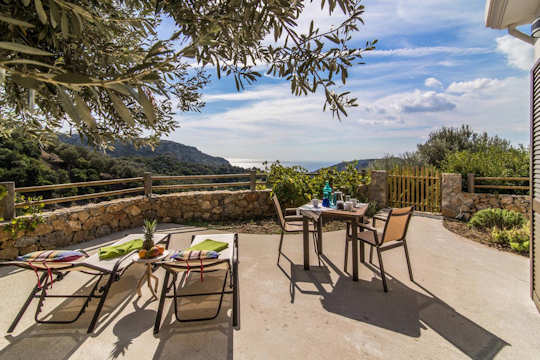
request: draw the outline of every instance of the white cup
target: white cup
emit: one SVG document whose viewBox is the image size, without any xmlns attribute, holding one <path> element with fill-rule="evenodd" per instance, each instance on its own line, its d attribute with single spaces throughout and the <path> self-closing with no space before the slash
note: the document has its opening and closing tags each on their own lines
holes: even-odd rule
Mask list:
<svg viewBox="0 0 540 360">
<path fill-rule="evenodd" d="M 318 208 L 319 204 L 319 200 L 317 198 L 313 198 L 315 199 L 312 199 L 312 203 L 313 207 Z"/>
<path fill-rule="evenodd" d="M 348 211 L 352 211 L 353 207 L 353 203 L 350 201 L 346 201 L 344 204 L 344 210 Z"/>
<path fill-rule="evenodd" d="M 351 201 L 353 205 L 353 207 L 357 207 L 358 203 L 358 200 L 356 198 L 352 198 Z"/>
</svg>

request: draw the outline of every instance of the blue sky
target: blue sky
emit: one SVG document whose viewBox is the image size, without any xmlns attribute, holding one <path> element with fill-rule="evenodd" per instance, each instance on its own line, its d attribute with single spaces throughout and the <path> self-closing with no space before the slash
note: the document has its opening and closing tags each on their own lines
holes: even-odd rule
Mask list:
<svg viewBox="0 0 540 360">
<path fill-rule="evenodd" d="M 218 80 L 211 68 L 212 82 L 203 92 L 207 104 L 201 113 L 180 113 L 176 115 L 179 126 L 167 139 L 195 146 L 207 153 L 224 157 L 274 160 L 335 161 L 378 157 L 414 150 L 417 143 L 423 142 L 430 131 L 439 127 L 467 124 L 477 130 L 510 139 L 515 144 L 528 144 L 528 70 L 532 63 L 532 47 L 502 32 L 484 27 L 484 1 L 442 0 L 410 1 L 402 0 L 366 0 L 365 24 L 353 38 L 357 46 L 368 40 L 378 39 L 377 50 L 365 56 L 366 65 L 358 65 L 351 69 L 346 87 L 358 100 L 359 106 L 340 122 L 322 109 L 324 98 L 320 93 L 304 97 L 295 97 L 290 94 L 289 83 L 266 77 L 239 93 L 230 79 Z M 312 18 L 324 28 L 340 20 L 319 12 L 319 5 L 308 6 L 299 23 L 301 27 L 307 27 Z"/>
</svg>

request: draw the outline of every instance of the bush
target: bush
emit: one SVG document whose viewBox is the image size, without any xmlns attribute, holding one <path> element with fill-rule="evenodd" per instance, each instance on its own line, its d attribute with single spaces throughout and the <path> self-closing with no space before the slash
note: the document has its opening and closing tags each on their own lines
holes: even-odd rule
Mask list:
<svg viewBox="0 0 540 360">
<path fill-rule="evenodd" d="M 529 150 L 521 146 L 522 147 L 504 149 L 496 146 L 490 146 L 475 152 L 468 150 L 460 151 L 449 154 L 442 162 L 441 168 L 443 172 L 461 173 L 464 187 L 466 184 L 467 174 L 472 173 L 479 177 L 529 177 Z M 495 185 L 520 185 L 514 181 L 491 181 L 490 184 Z M 512 192 L 518 194 L 526 193 L 526 191 L 515 191 Z M 480 189 L 486 192 L 496 192 L 496 190 L 488 190 Z"/>
<path fill-rule="evenodd" d="M 348 164 L 344 171 L 338 171 L 332 168 L 326 169 L 321 169 L 317 175 L 313 176 L 308 175 L 308 171 L 300 166 L 285 167 L 278 162 L 272 164 L 266 169 L 268 173 L 267 181 L 272 189 L 272 193 L 278 197 L 283 207 L 296 207 L 308 202 L 313 198 L 317 198 L 322 199 L 322 190 L 327 180 L 333 189 L 342 191 L 346 194 L 365 202 L 358 190 L 360 185 L 368 181 L 369 178 L 363 178 L 361 173 L 355 168 L 354 164 Z"/>
<path fill-rule="evenodd" d="M 504 246 L 508 246 L 515 251 L 520 252 L 526 252 L 529 250 L 530 232 L 530 224 L 528 221 L 524 226 L 517 228 L 509 229 L 505 229 L 501 230 L 497 228 L 493 228 L 491 235 L 493 241 L 500 244 Z"/>
<path fill-rule="evenodd" d="M 510 210 L 495 208 L 491 208 L 478 211 L 472 217 L 469 222 L 469 226 L 479 229 L 487 230 L 495 227 L 501 230 L 511 229 L 517 227 L 522 227 L 525 223 L 525 217 L 520 213 Z"/>
</svg>

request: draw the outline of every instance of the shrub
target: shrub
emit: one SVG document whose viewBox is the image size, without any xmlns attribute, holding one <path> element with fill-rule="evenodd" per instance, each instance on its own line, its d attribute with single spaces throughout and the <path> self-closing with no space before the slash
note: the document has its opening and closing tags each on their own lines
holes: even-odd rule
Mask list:
<svg viewBox="0 0 540 360">
<path fill-rule="evenodd" d="M 478 211 L 472 217 L 469 222 L 469 226 L 479 229 L 485 229 L 483 230 L 491 229 L 495 227 L 502 230 L 509 229 L 516 227 L 522 227 L 525 223 L 525 217 L 520 213 L 510 210 L 495 208 L 491 208 Z"/>
<path fill-rule="evenodd" d="M 493 241 L 502 245 L 511 247 L 514 251 L 521 252 L 526 252 L 529 250 L 530 232 L 530 223 L 528 222 L 521 227 L 517 228 L 509 229 L 505 229 L 501 230 L 497 228 L 493 228 L 491 235 Z"/>
<path fill-rule="evenodd" d="M 267 181 L 272 189 L 272 193 L 278 197 L 282 206 L 287 207 L 296 207 L 308 202 L 315 197 L 322 199 L 322 190 L 327 180 L 334 190 L 340 190 L 349 195 L 363 201 L 367 201 L 358 191 L 360 185 L 369 181 L 369 178 L 363 178 L 361 173 L 355 168 L 354 164 L 348 164 L 344 170 L 340 171 L 331 168 L 327 169 L 321 169 L 317 175 L 312 176 L 308 175 L 308 171 L 300 166 L 285 167 L 278 162 L 272 164 L 266 169 L 268 173 Z"/>
<path fill-rule="evenodd" d="M 516 148 L 512 147 L 506 149 L 494 146 L 489 146 L 474 152 L 470 150 L 466 150 L 455 152 L 450 154 L 442 161 L 441 168 L 444 172 L 461 173 L 464 187 L 466 184 L 467 174 L 472 173 L 479 177 L 529 177 L 529 150 L 521 146 Z M 491 181 L 490 184 L 497 185 L 520 185 L 514 181 Z M 519 194 L 527 193 L 521 190 L 513 190 L 512 193 Z M 485 190 L 485 192 L 497 192 L 497 190 Z"/>
</svg>

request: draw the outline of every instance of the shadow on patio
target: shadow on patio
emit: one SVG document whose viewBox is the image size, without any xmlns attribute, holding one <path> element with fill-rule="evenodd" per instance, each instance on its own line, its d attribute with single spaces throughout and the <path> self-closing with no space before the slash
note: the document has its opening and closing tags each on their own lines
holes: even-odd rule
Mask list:
<svg viewBox="0 0 540 360">
<path fill-rule="evenodd" d="M 422 292 L 411 289 L 387 272 L 387 279 L 391 291 L 385 294 L 382 290 L 382 282 L 379 277 L 372 277 L 370 281 L 361 279 L 357 282 L 353 282 L 350 276 L 343 272 L 325 255 L 321 255 L 323 266 L 311 266 L 309 271 L 305 271 L 302 265 L 292 263 L 286 255 L 282 255 L 290 267 L 290 274 L 278 263 L 280 269 L 290 281 L 291 304 L 294 302 L 296 290 L 303 294 L 321 296 L 322 307 L 332 313 L 412 337 L 420 337 L 421 331 L 430 328 L 448 341 L 472 359 L 492 359 L 506 346 L 510 344 L 462 315 L 421 285 L 415 282 Z M 311 283 L 317 290 L 303 290 L 298 283 Z M 365 266 L 379 276 L 378 268 L 366 262 Z M 330 275 L 330 269 L 338 275 L 337 281 L 333 281 Z"/>
</svg>

